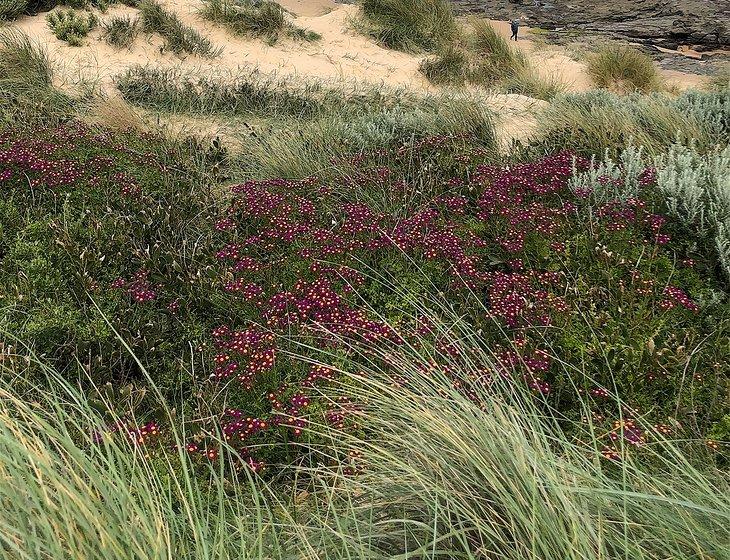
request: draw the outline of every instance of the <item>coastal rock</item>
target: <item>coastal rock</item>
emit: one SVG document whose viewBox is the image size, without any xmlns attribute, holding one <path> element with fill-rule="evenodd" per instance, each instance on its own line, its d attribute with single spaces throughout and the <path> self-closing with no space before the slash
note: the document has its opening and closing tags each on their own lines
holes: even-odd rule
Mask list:
<svg viewBox="0 0 730 560">
<path fill-rule="evenodd" d="M 592 33 L 606 34 L 634 41 L 675 49 L 682 45 L 690 45 L 699 50 L 730 49 L 730 0 L 614 0 L 610 2 L 603 0 L 452 0 L 458 13 L 477 13 L 484 14 L 493 19 L 523 18 L 525 24 L 550 30 L 561 29 L 577 29 Z"/>
</svg>

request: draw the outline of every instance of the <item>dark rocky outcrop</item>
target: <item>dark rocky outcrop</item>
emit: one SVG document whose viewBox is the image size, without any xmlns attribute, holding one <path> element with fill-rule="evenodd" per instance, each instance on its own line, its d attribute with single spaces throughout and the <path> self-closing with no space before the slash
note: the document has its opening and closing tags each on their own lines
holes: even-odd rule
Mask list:
<svg viewBox="0 0 730 560">
<path fill-rule="evenodd" d="M 674 49 L 681 45 L 689 45 L 699 50 L 730 49 L 730 0 L 494 0 L 452 0 L 458 13 L 482 13 L 493 19 L 525 18 L 526 24 L 547 29 L 570 29 L 616 36 L 635 41 Z"/>
</svg>

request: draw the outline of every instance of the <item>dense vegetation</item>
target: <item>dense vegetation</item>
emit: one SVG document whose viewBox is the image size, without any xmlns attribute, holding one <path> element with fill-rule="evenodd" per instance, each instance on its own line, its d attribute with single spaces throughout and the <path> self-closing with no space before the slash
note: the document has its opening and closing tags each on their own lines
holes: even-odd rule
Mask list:
<svg viewBox="0 0 730 560">
<path fill-rule="evenodd" d="M 560 96 L 545 109 L 535 138 L 500 153 L 490 114 L 479 98 L 295 88 L 252 72 L 231 83 L 139 67 L 116 79 L 126 101 L 155 110 L 240 119 L 252 133 L 234 150 L 226 144 L 83 124 L 85 103 L 55 91 L 47 57 L 24 37 L 6 33 L 0 42 L 0 317 L 0 498 L 3 502 L 1 550 L 16 558 L 145 558 L 542 558 L 728 558 L 730 427 L 730 206 L 728 202 L 730 89 L 690 93 L 675 97 L 592 93 Z M 145 2 L 141 22 L 147 30 L 177 28 L 160 6 Z M 416 40 L 404 33 L 395 36 L 402 46 Z"/>
</svg>

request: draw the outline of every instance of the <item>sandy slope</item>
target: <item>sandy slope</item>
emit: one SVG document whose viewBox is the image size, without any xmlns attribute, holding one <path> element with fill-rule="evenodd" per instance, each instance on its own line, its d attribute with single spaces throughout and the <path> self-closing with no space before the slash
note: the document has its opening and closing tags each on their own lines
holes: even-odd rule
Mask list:
<svg viewBox="0 0 730 560">
<path fill-rule="evenodd" d="M 322 40 L 312 43 L 283 39 L 269 47 L 263 40 L 236 36 L 219 26 L 205 20 L 198 15 L 202 0 L 162 0 L 163 6 L 177 13 L 182 20 L 209 37 L 214 44 L 222 48 L 221 56 L 211 60 L 162 52 L 163 39 L 156 35 L 140 35 L 130 50 L 117 50 L 103 42 L 99 28 L 89 36 L 83 47 L 71 47 L 55 38 L 47 27 L 44 15 L 22 18 L 15 23 L 17 27 L 46 46 L 56 69 L 58 85 L 65 88 L 90 87 L 114 97 L 113 78 L 134 64 L 152 64 L 211 75 L 231 75 L 243 68 L 255 67 L 266 73 L 273 71 L 291 81 L 324 81 L 331 84 L 356 82 L 410 88 L 422 91 L 434 90 L 417 70 L 422 57 L 385 49 L 353 31 L 350 22 L 357 12 L 357 6 L 339 4 L 332 0 L 281 0 L 282 6 L 289 11 L 297 26 L 310 29 L 322 35 Z M 568 91 L 584 91 L 592 88 L 584 64 L 570 58 L 564 48 L 544 45 L 530 40 L 529 28 L 523 28 L 517 47 L 526 52 L 537 70 L 545 77 L 556 78 L 565 83 Z M 500 118 L 500 128 L 504 141 L 525 137 L 534 127 L 533 109 L 545 103 L 524 96 L 494 94 L 488 102 Z M 666 72 L 667 79 L 681 86 L 696 86 L 701 78 L 691 78 L 685 74 Z M 105 14 L 98 14 L 102 20 L 116 15 L 135 14 L 136 10 L 116 4 Z M 493 25 L 507 38 L 510 34 L 508 22 L 493 21 Z"/>
</svg>

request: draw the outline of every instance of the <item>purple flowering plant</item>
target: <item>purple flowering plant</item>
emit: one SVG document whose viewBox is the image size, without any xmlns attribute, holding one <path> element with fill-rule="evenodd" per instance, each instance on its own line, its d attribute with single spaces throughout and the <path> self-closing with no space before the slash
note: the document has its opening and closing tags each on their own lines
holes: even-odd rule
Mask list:
<svg viewBox="0 0 730 560">
<path fill-rule="evenodd" d="M 460 391 L 477 400 L 474 386 L 499 376 L 527 387 L 557 418 L 590 422 L 605 429 L 604 457 L 615 460 L 625 447 L 639 449 L 653 438 L 643 426 L 648 420 L 660 435 L 702 440 L 728 411 L 728 302 L 715 296 L 725 289 L 704 248 L 693 245 L 666 216 L 660 200 L 652 195 L 653 172 L 647 168 L 642 179 L 643 196 L 623 202 L 593 203 L 589 193 L 572 193 L 567 184 L 573 173 L 591 163 L 566 151 L 519 163 L 500 163 L 462 137 L 437 137 L 332 163 L 337 172 L 295 180 L 250 180 L 231 185 L 224 197 L 211 179 L 183 155 L 202 151 L 198 145 L 160 147 L 159 140 L 129 133 L 100 132 L 72 122 L 54 129 L 10 130 L 0 134 L 0 186 L 6 195 L 0 206 L 0 291 L 7 325 L 71 374 L 78 359 L 95 383 L 144 385 L 145 379 L 98 313 L 97 305 L 132 348 L 164 394 L 177 399 L 194 427 L 184 448 L 203 462 L 218 460 L 218 451 L 207 433 L 218 430 L 256 473 L 299 455 L 313 436 L 310 425 L 324 423 L 340 429 L 357 429 L 357 403 L 321 398 L 338 379 L 337 368 L 311 364 L 295 356 L 304 345 L 336 354 L 350 368 L 358 359 L 350 347 L 414 345 L 433 350 L 422 370 L 446 372 Z M 433 319 L 411 304 L 444 301 L 471 324 L 495 359 L 491 369 L 476 372 L 460 367 L 461 351 L 434 329 Z M 127 414 L 139 417 L 134 437 L 143 443 L 165 441 L 165 429 L 141 403 Z M 396 384 L 402 382 L 396 367 L 385 364 Z"/>
</svg>

